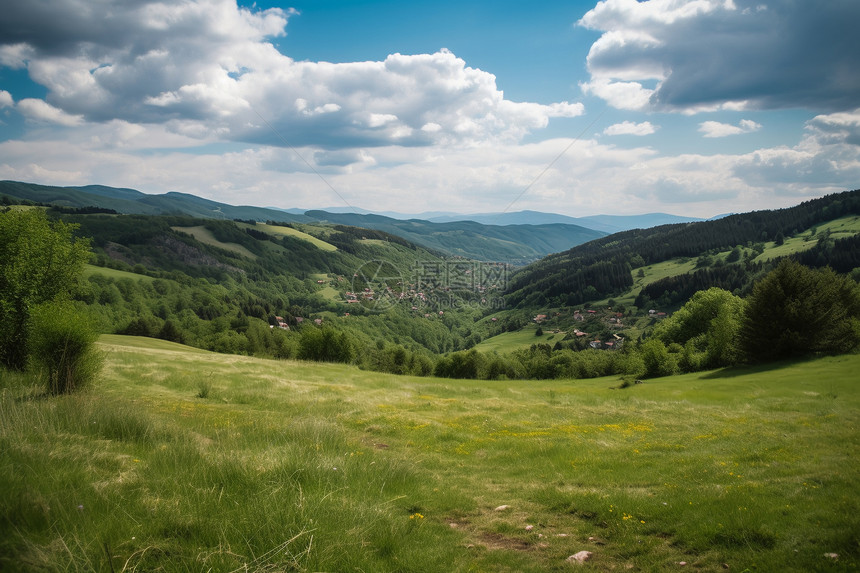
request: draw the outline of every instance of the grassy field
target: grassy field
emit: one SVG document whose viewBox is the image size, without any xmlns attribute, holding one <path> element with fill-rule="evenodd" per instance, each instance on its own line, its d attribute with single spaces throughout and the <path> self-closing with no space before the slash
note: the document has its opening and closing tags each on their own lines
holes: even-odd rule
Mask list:
<svg viewBox="0 0 860 573">
<path fill-rule="evenodd" d="M 197 240 L 204 244 L 213 246 L 253 259 L 257 259 L 256 255 L 243 246 L 235 243 L 228 243 L 222 242 L 215 238 L 210 230 L 203 226 L 198 226 L 194 227 L 173 227 L 174 230 L 186 233 L 191 235 Z"/>
<path fill-rule="evenodd" d="M 115 279 L 127 278 L 136 281 L 140 280 L 149 281 L 153 281 L 152 277 L 130 272 L 87 264 L 84 269 L 84 273 L 83 274 L 85 278 L 90 276 L 96 274 Z"/>
<path fill-rule="evenodd" d="M 616 379 L 577 381 L 464 381 L 392 376 L 341 366 L 218 355 L 149 339 L 105 335 L 100 342 L 107 361 L 103 379 L 86 394 L 45 398 L 22 377 L 6 374 L 0 386 L 0 570 L 67 571 L 569 571 L 568 556 L 584 550 L 594 553 L 582 571 L 652 571 L 675 570 L 757 572 L 857 570 L 860 511 L 856 482 L 860 468 L 860 402 L 855 384 L 860 355 L 659 379 L 620 390 Z"/>
<path fill-rule="evenodd" d="M 494 352 L 505 353 L 523 348 L 527 348 L 536 343 L 544 343 L 555 344 L 555 342 L 560 341 L 565 338 L 566 332 L 554 333 L 548 327 L 541 336 L 536 336 L 536 325 L 531 325 L 516 331 L 503 333 L 485 340 L 475 346 L 478 351 L 485 352 Z"/>
<path fill-rule="evenodd" d="M 301 231 L 293 228 L 276 225 L 272 225 L 258 223 L 253 228 L 260 231 L 275 235 L 288 235 L 309 242 L 322 250 L 332 252 L 337 250 L 337 247 L 323 240 Z"/>
</svg>

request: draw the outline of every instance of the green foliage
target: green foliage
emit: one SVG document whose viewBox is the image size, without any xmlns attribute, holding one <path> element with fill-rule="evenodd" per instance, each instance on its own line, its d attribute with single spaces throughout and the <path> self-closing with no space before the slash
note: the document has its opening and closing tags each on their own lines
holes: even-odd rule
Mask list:
<svg viewBox="0 0 860 573">
<path fill-rule="evenodd" d="M 102 369 L 103 357 L 94 345 L 99 335 L 91 326 L 86 315 L 78 310 L 71 303 L 50 302 L 38 306 L 33 310 L 30 321 L 30 333 L 28 341 L 30 360 L 34 369 L 44 381 L 49 394 L 67 394 L 91 384 Z"/>
<path fill-rule="evenodd" d="M 351 363 L 355 357 L 356 351 L 351 339 L 345 332 L 341 332 L 329 327 L 317 328 L 313 326 L 307 326 L 302 329 L 298 347 L 298 359 L 327 362 Z"/>
<path fill-rule="evenodd" d="M 741 258 L 742 252 L 739 246 L 735 246 L 726 258 L 726 262 L 730 263 L 739 261 Z"/>
<path fill-rule="evenodd" d="M 652 378 L 665 376 L 669 376 L 676 373 L 677 365 L 674 357 L 670 355 L 666 347 L 661 340 L 653 338 L 641 344 L 638 348 L 638 354 L 642 360 L 643 370 L 640 375 L 642 378 Z"/>
<path fill-rule="evenodd" d="M 689 371 L 705 368 L 713 368 L 735 364 L 740 359 L 739 342 L 739 332 L 744 310 L 743 300 L 727 291 L 715 287 L 710 289 L 697 292 L 685 305 L 655 328 L 653 336 L 666 344 L 677 343 L 685 347 L 685 359 L 681 369 Z"/>
<path fill-rule="evenodd" d="M 475 379 L 479 377 L 479 373 L 484 361 L 484 355 L 473 349 L 465 352 L 456 352 L 440 358 L 436 365 L 434 374 L 438 377 L 468 379 Z"/>
<path fill-rule="evenodd" d="M 22 369 L 26 365 L 31 312 L 37 306 L 53 300 L 64 300 L 76 291 L 83 267 L 89 256 L 89 245 L 87 240 L 72 237 L 76 226 L 59 221 L 50 221 L 40 209 L 10 210 L 0 212 L 0 365 L 15 369 Z"/>
<path fill-rule="evenodd" d="M 435 366 L 434 361 L 425 354 L 411 351 L 400 345 L 387 345 L 380 339 L 375 347 L 365 349 L 361 356 L 361 367 L 366 369 L 393 374 L 404 375 L 408 374 L 420 376 L 428 376 L 432 374 Z"/>
<path fill-rule="evenodd" d="M 830 269 L 814 270 L 785 259 L 777 268 L 756 284 L 749 299 L 741 330 L 743 348 L 748 358 L 756 361 L 780 359 L 816 353 L 838 354 L 854 350 L 860 343 L 860 289 L 853 279 L 838 275 Z"/>
</svg>

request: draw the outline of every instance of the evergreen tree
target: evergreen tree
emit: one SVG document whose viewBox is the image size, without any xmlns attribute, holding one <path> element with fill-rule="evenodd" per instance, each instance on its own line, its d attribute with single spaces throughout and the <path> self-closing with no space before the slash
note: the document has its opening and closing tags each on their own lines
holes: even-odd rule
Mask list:
<svg viewBox="0 0 860 573">
<path fill-rule="evenodd" d="M 786 358 L 820 352 L 836 354 L 849 351 L 860 345 L 860 289 L 854 280 L 837 274 L 830 269 L 812 270 L 793 261 L 785 260 L 777 268 L 756 284 L 749 299 L 741 330 L 741 344 L 748 358 L 752 360 L 765 360 Z"/>
</svg>

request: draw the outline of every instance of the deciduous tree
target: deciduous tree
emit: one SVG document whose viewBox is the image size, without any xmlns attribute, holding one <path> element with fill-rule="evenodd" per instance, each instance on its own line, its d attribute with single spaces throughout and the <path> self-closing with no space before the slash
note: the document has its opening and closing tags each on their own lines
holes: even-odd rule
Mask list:
<svg viewBox="0 0 860 573">
<path fill-rule="evenodd" d="M 27 349 L 31 314 L 38 305 L 51 301 L 65 300 L 77 289 L 83 267 L 89 257 L 89 244 L 87 240 L 73 237 L 76 226 L 59 221 L 50 221 L 43 211 L 36 209 L 0 211 L 0 364 L 13 369 L 23 369 L 27 362 Z"/>
</svg>

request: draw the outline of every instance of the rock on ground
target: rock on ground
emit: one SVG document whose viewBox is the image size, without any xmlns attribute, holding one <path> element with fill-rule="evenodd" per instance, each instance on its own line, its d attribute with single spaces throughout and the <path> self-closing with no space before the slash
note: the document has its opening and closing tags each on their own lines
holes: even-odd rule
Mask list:
<svg viewBox="0 0 860 573">
<path fill-rule="evenodd" d="M 566 561 L 573 563 L 583 563 L 591 559 L 593 552 L 583 550 L 579 552 L 568 557 Z"/>
</svg>

